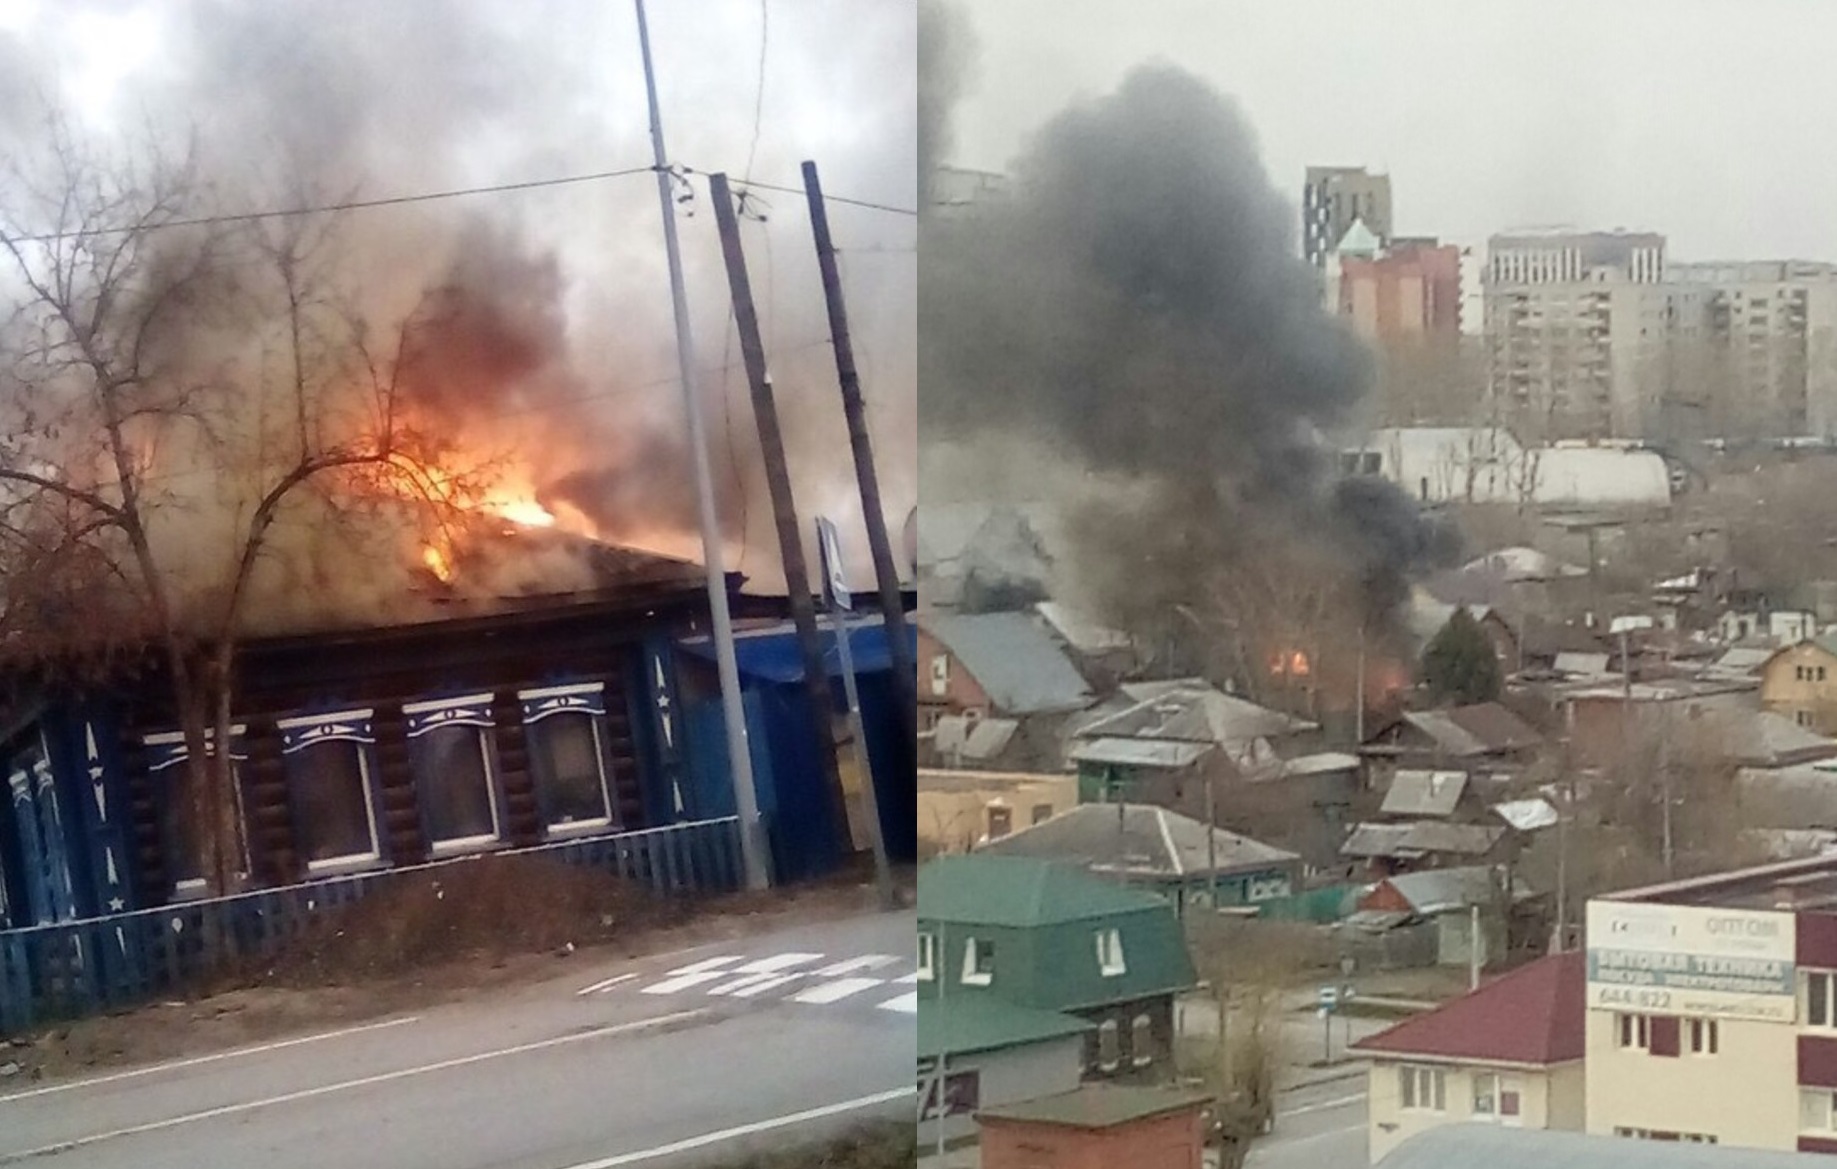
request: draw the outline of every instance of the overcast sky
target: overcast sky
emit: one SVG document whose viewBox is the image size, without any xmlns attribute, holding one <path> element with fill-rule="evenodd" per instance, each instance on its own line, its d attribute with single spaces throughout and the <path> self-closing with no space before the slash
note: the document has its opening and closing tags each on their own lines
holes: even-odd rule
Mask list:
<svg viewBox="0 0 1837 1169">
<path fill-rule="evenodd" d="M 1041 123 L 1073 99 L 1109 91 L 1132 65 L 1159 57 L 1195 71 L 1238 99 L 1259 134 L 1271 178 L 1296 200 L 1308 164 L 1363 164 L 1391 173 L 1397 230 L 1477 245 L 1493 232 L 1526 225 L 1647 228 L 1668 234 L 1673 257 L 1837 259 L 1837 91 L 1830 61 L 1837 38 L 1837 5 L 1826 0 L 1294 0 L 963 0 L 981 42 L 975 88 L 958 112 L 954 157 L 961 165 L 999 170 Z"/>
<path fill-rule="evenodd" d="M 242 183 L 303 158 L 322 191 L 376 196 L 648 166 L 651 156 L 635 17 L 631 0 L 18 0 L 0 0 L 0 134 L 29 143 L 41 130 L 25 113 L 32 90 L 52 94 L 94 130 L 137 129 L 146 121 L 170 139 L 195 129 L 205 143 L 208 176 L 231 206 L 286 204 L 287 194 Z M 671 160 L 692 167 L 801 189 L 800 162 L 817 160 L 828 193 L 909 209 L 916 205 L 915 21 L 913 0 L 650 0 L 651 34 Z M 655 184 L 648 174 L 586 185 L 362 213 L 370 264 L 399 222 L 404 240 L 438 217 L 480 213 L 517 234 L 522 246 L 555 252 L 564 267 L 569 335 L 589 379 L 625 388 L 597 405 L 630 433 L 642 423 L 679 435 L 681 415 L 672 378 L 676 365 Z M 766 222 L 743 225 L 803 511 L 834 513 L 853 537 L 858 509 L 804 199 L 800 191 L 761 192 Z M 914 501 L 915 221 L 911 216 L 832 203 L 831 214 L 889 507 L 897 524 Z M 697 205 L 679 217 L 702 365 L 739 364 L 713 216 L 700 183 Z M 728 377 L 729 405 L 715 419 L 718 475 L 744 464 L 754 433 L 739 369 Z M 749 572 L 771 567 L 770 516 L 754 465 L 745 491 Z"/>
</svg>

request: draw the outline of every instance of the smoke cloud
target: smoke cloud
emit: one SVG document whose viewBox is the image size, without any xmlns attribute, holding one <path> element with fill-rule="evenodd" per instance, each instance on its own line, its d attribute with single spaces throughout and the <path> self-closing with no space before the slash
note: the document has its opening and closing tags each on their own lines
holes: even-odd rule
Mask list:
<svg viewBox="0 0 1837 1169">
<path fill-rule="evenodd" d="M 938 166 L 946 162 L 952 145 L 951 112 L 967 92 L 974 75 L 976 50 L 973 33 L 961 11 L 943 0 L 919 0 L 918 59 L 920 74 L 918 85 L 918 151 L 922 200 L 931 202 L 931 181 Z"/>
<path fill-rule="evenodd" d="M 1013 170 L 1014 196 L 929 224 L 920 296 L 922 408 L 926 439 L 966 440 L 992 427 L 1056 450 L 1074 465 L 1139 487 L 1128 502 L 1088 506 L 1078 522 L 1074 577 L 1098 608 L 1117 621 L 1214 600 L 1219 578 L 1255 561 L 1310 562 L 1360 584 L 1364 603 L 1380 618 L 1402 598 L 1404 573 L 1446 547 L 1406 498 L 1382 483 L 1337 483 L 1321 435 L 1345 415 L 1371 382 L 1370 361 L 1358 340 L 1322 310 L 1311 271 L 1295 256 L 1291 207 L 1264 174 L 1253 134 L 1234 105 L 1198 79 L 1170 66 L 1134 71 L 1115 93 L 1068 109 L 1046 126 Z"/>
</svg>

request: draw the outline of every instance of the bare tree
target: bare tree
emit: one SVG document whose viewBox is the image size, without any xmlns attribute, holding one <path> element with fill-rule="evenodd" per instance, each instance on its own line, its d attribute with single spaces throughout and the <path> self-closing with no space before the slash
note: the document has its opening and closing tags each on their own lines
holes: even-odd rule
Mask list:
<svg viewBox="0 0 1837 1169">
<path fill-rule="evenodd" d="M 16 168 L 0 218 L 0 247 L 19 292 L 8 329 L 13 447 L 0 462 L 0 483 L 17 491 L 22 508 L 56 516 L 58 523 L 29 525 L 32 537 L 79 567 L 38 583 L 11 572 L 7 597 L 36 596 L 26 611 L 71 604 L 103 574 L 131 634 L 156 646 L 170 685 L 187 753 L 185 807 L 201 873 L 216 892 L 237 887 L 245 852 L 230 750 L 235 658 L 260 570 L 287 526 L 334 519 L 343 501 L 387 493 L 437 506 L 462 492 L 460 476 L 430 472 L 436 452 L 408 425 L 400 376 L 412 348 L 413 322 L 401 327 L 381 354 L 333 290 L 334 221 L 301 218 L 254 227 L 212 214 L 189 163 L 150 151 L 144 159 L 99 157 L 53 118 L 50 165 L 42 175 Z M 80 658 L 96 652 L 93 631 L 76 629 L 54 644 L 31 645 L 32 658 Z"/>
</svg>

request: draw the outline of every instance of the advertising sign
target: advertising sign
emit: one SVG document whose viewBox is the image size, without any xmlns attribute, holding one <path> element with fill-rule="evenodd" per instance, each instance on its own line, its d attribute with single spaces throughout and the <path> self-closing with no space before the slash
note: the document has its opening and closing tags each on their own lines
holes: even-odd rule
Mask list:
<svg viewBox="0 0 1837 1169">
<path fill-rule="evenodd" d="M 1587 912 L 1587 991 L 1589 1008 L 1646 1013 L 1793 1022 L 1796 1008 L 1795 919 L 1792 913 L 1591 900 Z"/>
</svg>

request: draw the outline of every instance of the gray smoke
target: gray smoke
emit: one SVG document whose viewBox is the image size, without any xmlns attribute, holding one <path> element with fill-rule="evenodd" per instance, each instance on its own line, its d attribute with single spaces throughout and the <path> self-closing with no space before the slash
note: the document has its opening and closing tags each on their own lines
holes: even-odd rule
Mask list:
<svg viewBox="0 0 1837 1169">
<path fill-rule="evenodd" d="M 1045 127 L 1014 170 L 1015 197 L 929 226 L 920 295 L 922 408 L 927 439 L 965 437 L 996 427 L 1053 446 L 1090 470 L 1135 481 L 1149 490 L 1148 503 L 1091 509 L 1079 525 L 1078 572 L 1106 611 L 1200 602 L 1219 568 L 1294 541 L 1330 551 L 1380 614 L 1401 598 L 1403 573 L 1443 546 L 1400 493 L 1376 484 L 1336 485 L 1320 438 L 1364 394 L 1372 373 L 1362 344 L 1322 310 L 1310 270 L 1294 254 L 1292 208 L 1265 175 L 1252 133 L 1233 103 L 1178 68 L 1154 66 L 1132 72 L 1114 94 L 1070 108 Z"/>
<path fill-rule="evenodd" d="M 976 52 L 974 35 L 961 10 L 943 0 L 919 0 L 918 61 L 920 72 L 918 87 L 918 149 L 921 199 L 930 203 L 931 185 L 937 167 L 947 161 L 952 143 L 950 114 L 966 93 L 974 76 Z"/>
</svg>

